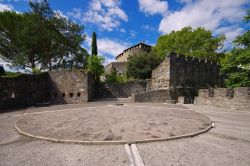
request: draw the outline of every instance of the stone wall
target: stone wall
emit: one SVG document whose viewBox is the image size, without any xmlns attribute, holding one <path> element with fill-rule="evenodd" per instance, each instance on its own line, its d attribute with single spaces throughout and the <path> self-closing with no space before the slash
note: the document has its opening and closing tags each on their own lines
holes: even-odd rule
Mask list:
<svg viewBox="0 0 250 166">
<path fill-rule="evenodd" d="M 117 74 L 125 74 L 127 69 L 127 62 L 113 62 L 109 63 L 106 67 L 105 65 L 105 74 L 111 74 L 112 69 L 115 69 L 117 72 Z"/>
<path fill-rule="evenodd" d="M 152 90 L 169 89 L 170 81 L 170 59 L 171 58 L 167 57 L 166 58 L 157 68 L 152 71 L 151 83 L 150 86 L 152 86 L 148 89 Z"/>
<path fill-rule="evenodd" d="M 150 83 L 149 91 L 155 91 L 163 89 L 171 90 L 171 100 L 177 100 L 181 96 L 185 97 L 183 99 L 179 99 L 186 103 L 193 103 L 194 99 L 198 92 L 198 89 L 203 88 L 220 87 L 222 82 L 218 75 L 219 70 L 219 66 L 214 62 L 205 59 L 201 59 L 192 57 L 187 57 L 173 53 L 169 55 L 165 59 L 157 68 L 152 71 L 152 78 Z"/>
<path fill-rule="evenodd" d="M 35 103 L 44 102 L 48 102 L 50 97 L 49 91 L 50 87 L 48 83 L 48 79 L 49 77 L 48 73 L 42 73 L 44 74 L 34 75 L 22 75 L 17 77 L 9 78 L 0 77 L 0 109 L 7 108 L 14 108 L 23 107 L 27 106 L 32 105 Z"/>
<path fill-rule="evenodd" d="M 93 88 L 91 88 L 95 85 L 90 81 L 92 80 L 90 74 L 85 72 L 86 71 L 78 70 L 63 70 L 59 71 L 55 71 L 49 72 L 49 76 L 51 88 L 50 92 L 51 96 L 51 100 L 50 101 L 55 104 L 60 104 L 65 103 L 72 104 L 88 102 L 93 96 Z"/>
<path fill-rule="evenodd" d="M 44 73 L 37 75 L 19 75 L 21 76 L 11 78 L 7 77 L 0 77 L 0 109 L 12 108 L 25 107 L 35 105 L 39 105 L 43 103 L 52 104 L 78 103 L 83 103 L 88 101 L 93 98 L 94 88 L 94 83 L 91 75 L 83 71 L 78 70 L 68 71 L 63 70 L 61 71 L 57 71 Z"/>
<path fill-rule="evenodd" d="M 239 88 L 231 89 L 227 88 L 209 89 L 200 89 L 198 92 L 198 97 L 195 98 L 195 100 L 196 104 L 201 105 L 211 105 L 219 107 L 235 109 L 245 111 L 250 111 L 250 87 L 241 87 Z"/>
<path fill-rule="evenodd" d="M 133 99 L 136 102 L 155 102 L 164 103 L 168 100 L 171 100 L 170 96 L 170 91 L 165 89 L 161 89 L 161 90 L 150 91 L 142 93 L 138 93 L 134 94 Z"/>
<path fill-rule="evenodd" d="M 191 57 L 187 57 L 180 55 L 175 54 L 171 54 L 167 60 L 170 60 L 170 88 L 176 89 L 177 88 L 192 88 L 196 90 L 203 88 L 220 87 L 221 85 L 221 81 L 219 77 L 219 68 L 218 64 L 212 61 L 210 61 L 206 59 L 202 59 Z"/>
<path fill-rule="evenodd" d="M 168 56 L 165 59 L 156 69 L 152 71 L 152 78 L 151 89 L 154 90 L 165 89 L 190 88 L 190 87 L 197 90 L 201 88 L 207 88 L 212 87 L 221 86 L 221 81 L 219 77 L 219 66 L 214 62 L 205 59 L 201 59 L 192 57 L 186 57 L 182 55 L 178 55 L 173 53 Z"/>
<path fill-rule="evenodd" d="M 126 98 L 130 96 L 132 96 L 132 94 L 137 93 L 146 92 L 147 85 L 147 81 L 143 80 L 137 80 L 135 81 L 131 81 L 124 83 L 107 83 L 100 85 L 97 95 L 97 97 L 102 98 L 100 97 L 113 98 Z"/>
</svg>

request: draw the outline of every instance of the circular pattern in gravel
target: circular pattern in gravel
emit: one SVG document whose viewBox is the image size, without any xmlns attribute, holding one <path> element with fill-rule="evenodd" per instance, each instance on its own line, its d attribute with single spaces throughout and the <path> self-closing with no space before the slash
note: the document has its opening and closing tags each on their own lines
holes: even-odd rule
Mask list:
<svg viewBox="0 0 250 166">
<path fill-rule="evenodd" d="M 118 106 L 112 105 L 110 106 L 102 106 L 85 108 L 81 108 L 69 110 L 63 110 L 33 113 L 24 115 L 16 122 L 16 126 L 23 132 L 31 135 L 51 138 L 61 140 L 98 141 L 126 141 L 130 142 L 138 140 L 155 139 L 173 137 L 198 132 L 209 127 L 211 123 L 210 119 L 198 113 L 188 109 L 177 108 L 138 106 L 128 106 L 130 105 Z"/>
</svg>

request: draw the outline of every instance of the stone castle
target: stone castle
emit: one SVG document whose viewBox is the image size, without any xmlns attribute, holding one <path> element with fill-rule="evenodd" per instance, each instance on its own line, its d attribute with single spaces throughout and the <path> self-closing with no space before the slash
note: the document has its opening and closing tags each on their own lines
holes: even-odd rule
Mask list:
<svg viewBox="0 0 250 166">
<path fill-rule="evenodd" d="M 128 59 L 129 56 L 133 55 L 142 51 L 148 52 L 150 51 L 152 46 L 148 45 L 143 42 L 141 42 L 128 48 L 123 51 L 123 52 L 116 56 L 116 62 L 112 62 L 108 64 L 105 68 L 105 74 L 110 74 L 113 68 L 114 69 L 116 70 L 118 74 L 125 74 L 126 72 L 127 63 Z"/>
<path fill-rule="evenodd" d="M 179 96 L 184 96 L 186 103 L 193 103 L 194 97 L 197 95 L 198 89 L 207 88 L 213 88 L 222 86 L 222 82 L 219 76 L 219 68 L 218 64 L 212 61 L 206 59 L 202 59 L 191 57 L 187 57 L 173 53 L 165 57 L 165 59 L 157 68 L 152 71 L 152 76 L 149 82 L 148 89 L 146 93 L 135 94 L 135 101 L 144 101 L 147 97 L 147 101 L 151 101 L 150 97 L 151 95 L 154 100 L 158 100 L 151 94 L 156 95 L 159 91 L 159 98 L 160 102 L 168 100 L 173 102 L 177 102 Z M 161 97 L 160 93 L 164 93 Z"/>
<path fill-rule="evenodd" d="M 14 108 L 32 106 L 44 104 L 71 104 L 84 103 L 90 101 L 94 96 L 94 80 L 91 74 L 84 71 L 78 70 L 62 70 L 58 71 L 53 71 L 35 75 L 24 74 L 16 77 L 0 77 L 0 108 Z"/>
<path fill-rule="evenodd" d="M 107 83 L 100 86 L 96 86 L 92 75 L 82 70 L 65 70 L 48 72 L 37 75 L 22 75 L 17 77 L 11 78 L 0 77 L 0 110 L 3 109 L 23 107 L 39 105 L 44 103 L 51 104 L 74 104 L 85 103 L 97 97 L 111 97 L 115 98 L 120 97 L 132 97 L 133 102 L 151 102 L 186 103 L 209 104 L 224 107 L 246 110 L 250 109 L 250 87 L 232 89 L 220 88 L 223 87 L 222 81 L 218 73 L 219 71 L 219 65 L 216 63 L 207 59 L 202 59 L 184 56 L 172 53 L 166 57 L 164 61 L 152 72 L 152 78 L 148 80 L 137 80 L 119 84 L 115 83 Z"/>
</svg>

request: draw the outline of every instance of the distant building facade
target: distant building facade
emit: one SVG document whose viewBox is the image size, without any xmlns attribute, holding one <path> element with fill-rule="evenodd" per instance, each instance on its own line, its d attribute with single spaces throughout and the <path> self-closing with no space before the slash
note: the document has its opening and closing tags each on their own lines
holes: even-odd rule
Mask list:
<svg viewBox="0 0 250 166">
<path fill-rule="evenodd" d="M 128 57 L 132 55 L 133 55 L 142 51 L 149 52 L 151 50 L 152 46 L 148 45 L 143 42 L 141 42 L 137 44 L 130 47 L 126 49 L 116 57 L 116 62 L 112 62 L 108 64 L 105 68 L 105 74 L 110 74 L 113 68 L 114 69 L 116 70 L 118 74 L 125 74 L 126 72 Z"/>
<path fill-rule="evenodd" d="M 128 58 L 129 56 L 137 53 L 143 51 L 149 52 L 150 51 L 152 46 L 146 44 L 142 42 L 140 43 L 139 43 L 131 47 L 126 49 L 116 57 L 116 61 L 119 62 L 127 62 L 128 60 Z"/>
<path fill-rule="evenodd" d="M 110 74 L 112 71 L 112 69 L 116 69 L 114 70 L 118 73 L 116 74 L 124 74 L 126 71 L 127 66 L 127 62 L 112 62 L 108 64 L 105 68 L 105 72 L 106 74 Z"/>
</svg>

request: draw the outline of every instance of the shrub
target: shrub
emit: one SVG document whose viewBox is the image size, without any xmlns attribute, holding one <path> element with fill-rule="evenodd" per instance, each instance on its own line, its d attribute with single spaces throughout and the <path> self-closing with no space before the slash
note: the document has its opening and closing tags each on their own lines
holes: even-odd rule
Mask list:
<svg viewBox="0 0 250 166">
<path fill-rule="evenodd" d="M 40 70 L 36 68 L 32 68 L 32 73 L 36 75 L 36 74 L 40 74 L 42 72 Z"/>
<path fill-rule="evenodd" d="M 156 55 L 152 52 L 149 53 L 145 52 L 140 52 L 133 55 L 129 56 L 128 60 L 127 75 L 136 79 L 146 79 L 151 78 L 152 70 L 156 68 L 161 62 L 163 59 L 159 56 Z"/>
<path fill-rule="evenodd" d="M 113 68 L 112 67 L 111 74 L 106 74 L 105 77 L 106 78 L 105 82 L 110 83 L 123 83 L 127 81 L 127 77 L 125 75 L 121 75 L 117 74 L 117 71 Z"/>
<path fill-rule="evenodd" d="M 87 60 L 87 70 L 94 75 L 96 81 L 98 82 L 100 81 L 100 77 L 104 72 L 104 68 L 103 63 L 105 59 L 101 56 L 95 55 L 91 56 L 89 56 Z"/>
</svg>

